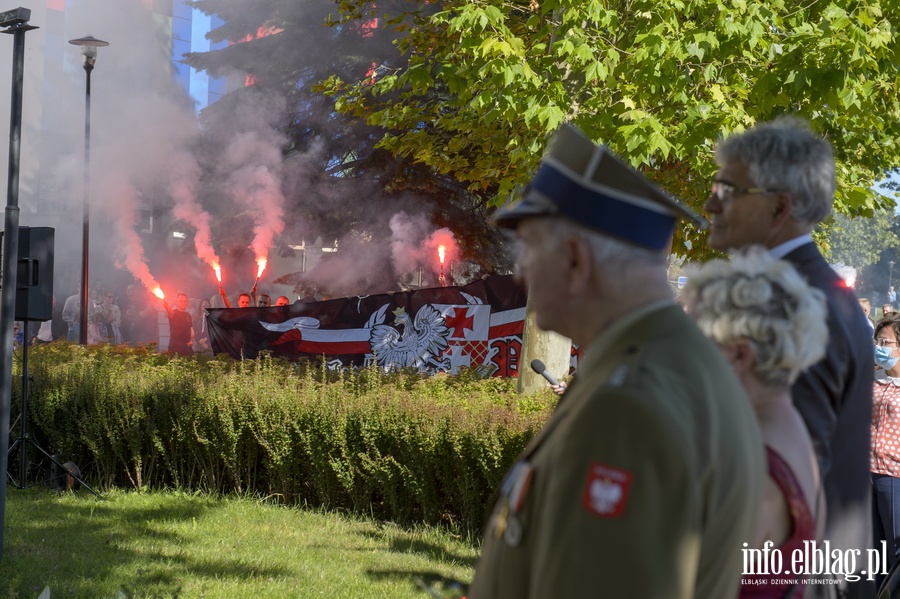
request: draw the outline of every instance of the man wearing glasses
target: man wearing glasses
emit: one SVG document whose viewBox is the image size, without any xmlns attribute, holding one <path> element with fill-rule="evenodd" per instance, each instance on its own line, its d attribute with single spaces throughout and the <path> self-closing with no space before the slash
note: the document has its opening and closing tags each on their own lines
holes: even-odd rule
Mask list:
<svg viewBox="0 0 900 599">
<path fill-rule="evenodd" d="M 835 164 L 829 142 L 811 132 L 804 120 L 782 117 L 721 141 L 715 154 L 719 168 L 705 207 L 711 218 L 709 246 L 726 252 L 755 244 L 765 245 L 774 256 L 792 263 L 811 285 L 825 291 L 828 305 L 829 341 L 825 358 L 802 374 L 792 388 L 793 401 L 803 417 L 813 441 L 824 482 L 827 504 L 827 521 L 824 539 L 843 552 L 858 550 L 863 557 L 872 545 L 871 522 L 871 486 L 869 472 L 869 443 L 872 407 L 873 359 L 872 335 L 856 298 L 825 260 L 810 236 L 814 228 L 831 213 L 835 183 Z M 875 595 L 874 583 L 861 574 L 859 581 L 817 586 L 810 589 L 815 597 L 871 597 Z M 866 568 L 865 559 L 857 560 L 857 573 Z"/>
</svg>

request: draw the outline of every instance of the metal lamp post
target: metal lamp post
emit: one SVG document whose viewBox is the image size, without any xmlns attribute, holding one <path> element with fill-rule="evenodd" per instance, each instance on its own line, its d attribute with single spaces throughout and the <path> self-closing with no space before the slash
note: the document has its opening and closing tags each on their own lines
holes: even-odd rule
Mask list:
<svg viewBox="0 0 900 599">
<path fill-rule="evenodd" d="M 28 24 L 31 14 L 30 9 L 21 7 L 0 13 L 0 26 L 2 33 L 13 34 L 13 54 L 12 87 L 9 145 L 7 196 L 3 242 L 2 271 L 0 275 L 0 341 L 0 557 L 2 557 L 5 519 L 6 487 L 8 457 L 9 423 L 11 399 L 12 361 L 13 356 L 12 337 L 16 296 L 19 223 L 18 193 L 19 186 L 22 107 L 24 72 L 24 36 L 26 32 L 38 28 Z"/>
<path fill-rule="evenodd" d="M 889 290 L 892 285 L 892 273 L 895 262 L 893 261 L 889 261 Z"/>
<path fill-rule="evenodd" d="M 90 172 L 90 118 L 91 74 L 97 57 L 97 48 L 110 45 L 106 42 L 89 35 L 81 38 L 70 40 L 68 43 L 82 47 L 83 66 L 86 74 L 84 155 L 83 216 L 82 272 L 81 283 L 81 308 L 79 324 L 80 330 L 79 342 L 83 345 L 87 345 L 89 293 L 89 221 L 90 211 L 89 194 Z"/>
</svg>

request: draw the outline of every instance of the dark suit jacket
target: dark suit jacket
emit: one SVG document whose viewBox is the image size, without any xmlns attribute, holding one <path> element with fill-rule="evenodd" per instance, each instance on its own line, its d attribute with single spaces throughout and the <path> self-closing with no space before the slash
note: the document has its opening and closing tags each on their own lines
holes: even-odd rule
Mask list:
<svg viewBox="0 0 900 599">
<path fill-rule="evenodd" d="M 823 291 L 827 298 L 829 339 L 825 358 L 803 373 L 792 389 L 794 403 L 804 419 L 813 441 L 823 479 L 827 503 L 827 522 L 824 540 L 830 541 L 831 548 L 843 551 L 858 549 L 857 571 L 867 569 L 867 551 L 872 545 L 870 458 L 870 436 L 874 364 L 872 333 L 855 295 L 825 260 L 813 242 L 795 249 L 785 257 L 807 280 L 810 285 Z M 840 589 L 820 587 L 814 596 L 875 597 L 874 582 L 863 580 L 844 584 Z M 836 590 L 845 594 L 833 595 Z"/>
</svg>

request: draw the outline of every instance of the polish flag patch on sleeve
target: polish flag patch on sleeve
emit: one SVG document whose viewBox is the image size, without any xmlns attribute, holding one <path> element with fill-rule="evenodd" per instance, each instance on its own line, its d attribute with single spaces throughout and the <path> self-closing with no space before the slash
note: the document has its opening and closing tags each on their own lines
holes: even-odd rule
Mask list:
<svg viewBox="0 0 900 599">
<path fill-rule="evenodd" d="M 590 512 L 602 517 L 616 518 L 622 515 L 625 510 L 633 477 L 631 472 L 596 462 L 590 466 L 583 498 L 583 506 Z"/>
</svg>

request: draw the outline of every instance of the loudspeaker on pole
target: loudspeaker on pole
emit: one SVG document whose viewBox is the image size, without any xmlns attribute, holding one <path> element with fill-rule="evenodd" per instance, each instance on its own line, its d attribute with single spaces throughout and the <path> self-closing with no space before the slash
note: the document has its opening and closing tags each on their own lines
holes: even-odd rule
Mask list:
<svg viewBox="0 0 900 599">
<path fill-rule="evenodd" d="M 15 319 L 23 321 L 45 321 L 52 319 L 53 301 L 53 275 L 55 230 L 50 227 L 19 227 L 16 298 L 15 305 Z M 0 232 L 0 248 L 2 248 L 2 237 L 5 232 Z"/>
</svg>

